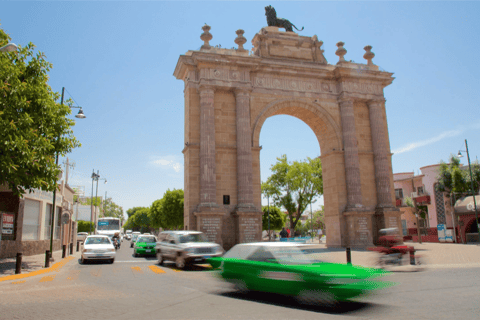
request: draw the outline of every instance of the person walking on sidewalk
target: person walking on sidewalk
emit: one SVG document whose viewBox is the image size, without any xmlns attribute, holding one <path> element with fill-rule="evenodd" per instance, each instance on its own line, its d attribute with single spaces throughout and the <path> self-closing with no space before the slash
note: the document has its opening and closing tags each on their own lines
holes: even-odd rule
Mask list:
<svg viewBox="0 0 480 320">
<path fill-rule="evenodd" d="M 280 230 L 280 237 L 282 238 L 286 238 L 288 237 L 288 233 L 285 228 L 282 228 L 281 232 Z"/>
</svg>

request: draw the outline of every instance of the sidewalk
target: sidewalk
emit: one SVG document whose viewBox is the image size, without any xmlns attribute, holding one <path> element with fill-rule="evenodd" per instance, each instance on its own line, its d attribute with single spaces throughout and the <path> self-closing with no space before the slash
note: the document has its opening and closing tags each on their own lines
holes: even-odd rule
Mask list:
<svg viewBox="0 0 480 320">
<path fill-rule="evenodd" d="M 446 243 L 424 243 L 420 244 L 406 241 L 404 244 L 415 248 L 415 257 L 420 259 L 423 268 L 437 268 L 480 267 L 480 246 L 476 245 L 470 245 Z M 346 252 L 345 248 L 327 248 L 325 243 L 318 243 L 318 239 L 313 242 L 308 242 L 310 254 L 312 258 L 328 262 L 342 263 L 346 263 Z M 378 254 L 364 249 L 357 249 L 351 248 L 351 260 L 353 265 L 369 266 L 370 267 L 375 266 L 375 264 Z M 408 260 L 410 258 L 404 257 Z"/>
<path fill-rule="evenodd" d="M 22 270 L 21 274 L 25 274 L 31 272 L 44 269 L 45 265 L 45 253 L 43 254 L 22 257 Z M 16 258 L 5 258 L 0 260 L 0 277 L 11 275 L 15 275 L 16 262 Z M 53 255 L 54 261 L 50 261 L 50 266 L 62 260 L 62 251 L 60 250 L 54 252 Z M 66 257 L 72 256 L 76 258 L 80 258 L 81 252 L 76 252 L 76 248 L 74 247 L 73 255 L 67 254 Z"/>
</svg>

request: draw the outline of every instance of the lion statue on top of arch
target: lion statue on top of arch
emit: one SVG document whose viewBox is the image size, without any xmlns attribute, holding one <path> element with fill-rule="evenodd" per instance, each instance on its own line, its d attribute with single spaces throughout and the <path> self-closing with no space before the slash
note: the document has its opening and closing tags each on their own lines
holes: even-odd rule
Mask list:
<svg viewBox="0 0 480 320">
<path fill-rule="evenodd" d="M 298 29 L 295 25 L 290 22 L 289 20 L 281 18 L 277 18 L 277 15 L 275 9 L 270 5 L 265 7 L 265 13 L 267 21 L 267 25 L 276 27 L 285 28 L 286 31 L 290 31 L 293 32 L 293 26 L 297 31 L 301 31 L 305 28 L 303 26 L 302 29 Z"/>
</svg>

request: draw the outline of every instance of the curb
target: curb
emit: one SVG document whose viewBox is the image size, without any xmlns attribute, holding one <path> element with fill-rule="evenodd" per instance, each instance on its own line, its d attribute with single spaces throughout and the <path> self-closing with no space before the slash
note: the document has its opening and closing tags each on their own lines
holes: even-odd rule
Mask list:
<svg viewBox="0 0 480 320">
<path fill-rule="evenodd" d="M 68 262 L 76 258 L 74 256 L 70 256 L 66 258 L 65 258 L 51 266 L 51 267 L 38 270 L 23 274 L 18 274 L 0 277 L 0 282 L 11 280 L 15 280 L 20 279 L 36 276 L 37 275 L 49 273 L 53 271 L 60 271 L 60 267 L 61 268 Z"/>
</svg>

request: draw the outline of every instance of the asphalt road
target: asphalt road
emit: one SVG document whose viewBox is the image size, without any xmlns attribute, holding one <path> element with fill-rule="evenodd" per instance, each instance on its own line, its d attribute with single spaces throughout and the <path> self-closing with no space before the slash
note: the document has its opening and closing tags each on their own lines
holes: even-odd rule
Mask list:
<svg viewBox="0 0 480 320">
<path fill-rule="evenodd" d="M 342 303 L 338 309 L 332 310 L 320 307 L 306 307 L 284 296 L 260 293 L 239 294 L 227 284 L 216 278 L 215 272 L 206 267 L 200 266 L 187 271 L 177 271 L 173 264 L 158 267 L 154 258 L 134 257 L 128 241 L 124 241 L 113 264 L 95 262 L 83 265 L 76 261 L 71 261 L 59 271 L 19 281 L 7 281 L 0 283 L 0 319 L 169 319 L 339 319 L 452 319 L 457 318 L 476 319 L 480 313 L 479 300 L 480 268 L 440 269 L 414 273 L 396 273 L 384 280 L 399 282 L 396 286 L 362 298 L 357 301 Z"/>
</svg>

